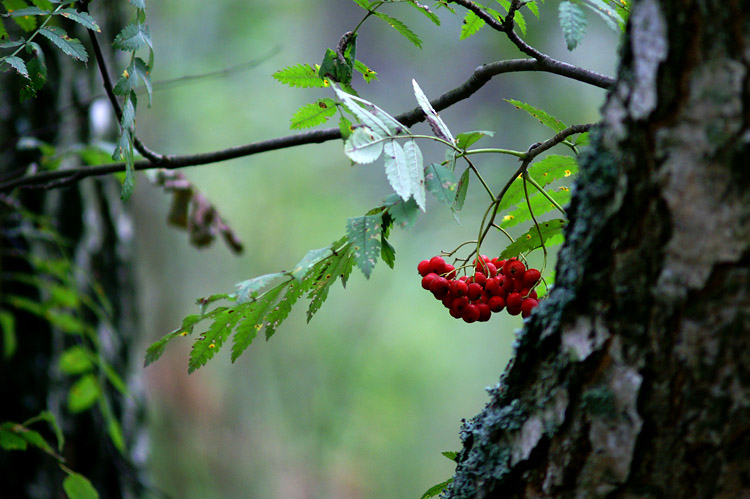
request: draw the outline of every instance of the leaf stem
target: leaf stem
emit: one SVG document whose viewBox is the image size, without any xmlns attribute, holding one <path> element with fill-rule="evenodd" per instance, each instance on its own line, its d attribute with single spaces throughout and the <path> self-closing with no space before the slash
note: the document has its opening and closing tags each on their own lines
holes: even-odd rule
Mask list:
<svg viewBox="0 0 750 499">
<path fill-rule="evenodd" d="M 505 154 L 511 155 L 523 159 L 526 154 L 525 152 L 507 149 L 493 148 L 485 148 L 481 149 L 475 149 L 463 151 L 460 156 L 466 156 L 474 154 L 492 153 Z"/>
<path fill-rule="evenodd" d="M 551 197 L 549 193 L 545 190 L 533 179 L 527 171 L 523 173 L 524 182 L 528 181 L 530 183 L 543 195 L 564 215 L 567 215 L 564 209 L 555 199 Z"/>
</svg>

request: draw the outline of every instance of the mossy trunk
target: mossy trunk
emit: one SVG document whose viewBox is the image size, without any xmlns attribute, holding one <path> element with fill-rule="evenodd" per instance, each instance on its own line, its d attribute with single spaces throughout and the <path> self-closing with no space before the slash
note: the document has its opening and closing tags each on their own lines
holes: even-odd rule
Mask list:
<svg viewBox="0 0 750 499">
<path fill-rule="evenodd" d="M 737 0 L 636 0 L 623 46 L 617 83 L 608 97 L 590 151 L 582 161 L 580 177 L 569 210 L 571 222 L 559 257 L 556 286 L 525 326 L 518 339 L 516 353 L 484 410 L 461 427 L 464 449 L 458 454 L 456 475 L 445 497 L 747 497 L 750 487 L 750 4 Z"/>
<path fill-rule="evenodd" d="M 16 344 L 14 352 L 6 340 L 0 356 L 0 421 L 22 422 L 46 410 L 53 412 L 66 438 L 61 454 L 70 469 L 90 479 L 102 498 L 141 497 L 146 443 L 139 384 L 131 379 L 132 351 L 136 333 L 136 311 L 132 267 L 132 228 L 127 206 L 119 200 L 119 182 L 112 177 L 85 181 L 56 189 L 33 189 L 0 198 L 0 309 L 13 315 Z M 20 138 L 33 138 L 58 146 L 58 153 L 78 143 L 88 143 L 92 132 L 89 110 L 95 96 L 102 93 L 101 80 L 85 30 L 70 32 L 84 42 L 91 57 L 86 66 L 61 53 L 57 48 L 42 41 L 48 67 L 48 83 L 34 100 L 18 101 L 22 79 L 12 71 L 0 75 L 0 178 L 12 178 L 42 162 L 40 150 L 19 147 Z M 79 297 L 92 294 L 92 284 L 104 294 L 112 307 L 99 316 L 82 306 L 79 315 L 95 333 L 98 353 L 129 386 L 129 396 L 123 397 L 109 382 L 103 381 L 108 408 L 123 428 L 125 451 L 117 450 L 110 435 L 110 427 L 99 403 L 81 413 L 72 413 L 67 406 L 68 390 L 78 377 L 64 374 L 57 368 L 61 352 L 76 344 L 92 345 L 73 331 L 63 332 L 41 314 L 15 305 L 19 298 L 44 305 L 54 284 L 61 282 L 38 272 L 32 261 L 62 258 L 57 244 L 50 244 L 50 229 L 60 236 L 65 258 L 78 272 L 69 276 Z M 31 446 L 27 451 L 0 449 L 0 496 L 10 498 L 33 497 L 62 497 L 62 481 L 66 476 L 54 458 Z M 102 47 L 113 71 L 113 54 L 106 49 L 127 18 L 127 2 L 110 0 L 96 4 L 93 13 L 102 29 Z M 45 423 L 37 423 L 31 428 L 40 431 L 56 449 L 56 439 Z M 63 156 L 61 167 L 78 166 L 76 157 Z M 41 279 L 45 285 L 30 284 L 28 277 Z M 55 222 L 42 222 L 39 215 Z"/>
</svg>

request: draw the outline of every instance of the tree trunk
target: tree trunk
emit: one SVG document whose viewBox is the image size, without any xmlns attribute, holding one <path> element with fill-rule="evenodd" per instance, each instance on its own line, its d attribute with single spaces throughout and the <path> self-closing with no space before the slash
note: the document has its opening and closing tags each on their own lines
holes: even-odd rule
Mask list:
<svg viewBox="0 0 750 499">
<path fill-rule="evenodd" d="M 517 339 L 517 351 L 483 411 L 461 427 L 463 444 L 454 480 L 445 493 L 447 497 L 750 497 L 750 106 L 750 5 L 739 0 L 643 0 L 635 2 L 622 53 L 618 80 L 605 105 L 570 206 L 567 239 L 559 257 L 556 284 L 547 302 L 539 306 Z"/>
<path fill-rule="evenodd" d="M 14 198 L 0 198 L 0 259 L 0 306 L 13 314 L 18 348 L 10 356 L 6 344 L 0 364 L 0 421 L 22 422 L 44 410 L 52 410 L 65 436 L 64 458 L 66 466 L 90 479 L 102 498 L 135 497 L 142 495 L 145 433 L 139 385 L 131 382 L 131 351 L 136 331 L 130 217 L 119 197 L 119 183 L 112 177 L 85 181 L 61 189 L 24 191 Z M 59 258 L 59 250 L 23 227 L 40 227 L 29 219 L 28 214 L 52 216 L 54 230 L 65 240 L 64 251 L 79 273 L 71 278 L 78 283 L 76 293 L 91 296 L 91 283 L 98 287 L 112 305 L 106 316 L 84 313 L 80 316 L 96 333 L 100 358 L 108 363 L 129 386 L 129 397 L 122 397 L 110 383 L 104 382 L 106 399 L 113 414 L 123 427 L 125 451 L 121 453 L 112 443 L 108 423 L 98 404 L 76 415 L 67 409 L 67 392 L 77 377 L 61 374 L 57 364 L 62 351 L 81 342 L 80 332 L 63 332 L 38 314 L 13 306 L 12 297 L 21 297 L 43 304 L 49 290 L 17 280 L 18 275 L 34 275 L 33 259 Z M 102 93 L 101 80 L 90 48 L 87 69 L 49 44 L 43 46 L 49 71 L 49 81 L 36 98 L 19 103 L 20 77 L 11 71 L 0 76 L 0 145 L 0 174 L 8 179 L 40 160 L 40 151 L 17 149 L 19 137 L 31 137 L 56 145 L 58 153 L 73 145 L 90 141 L 91 125 L 89 112 L 92 96 Z M 62 481 L 66 476 L 53 458 L 34 448 L 24 452 L 0 450 L 2 497 L 62 497 Z M 93 13 L 109 40 L 123 27 L 124 2 L 106 1 Z M 31 428 L 42 432 L 54 448 L 55 437 L 38 422 Z M 86 44 L 88 35 L 81 30 L 74 33 Z M 76 167 L 78 159 L 68 157 L 61 164 L 72 161 Z M 104 50 L 112 44 L 103 41 Z M 104 53 L 112 61 L 112 53 Z"/>
</svg>

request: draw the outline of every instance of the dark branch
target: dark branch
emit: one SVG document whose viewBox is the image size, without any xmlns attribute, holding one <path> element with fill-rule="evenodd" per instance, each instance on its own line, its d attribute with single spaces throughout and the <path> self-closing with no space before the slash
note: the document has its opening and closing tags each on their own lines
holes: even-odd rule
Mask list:
<svg viewBox="0 0 750 499">
<path fill-rule="evenodd" d="M 594 85 L 604 89 L 608 88 L 614 83 L 611 78 L 563 63 L 558 66 L 548 66 L 535 59 L 516 59 L 485 64 L 477 68 L 465 83 L 430 102 L 437 112 L 471 96 L 493 77 L 505 73 L 534 71 L 549 72 Z M 160 168 L 171 169 L 208 164 L 275 150 L 307 144 L 320 143 L 341 138 L 339 128 L 327 128 L 253 143 L 217 151 L 192 155 L 172 156 L 160 156 L 155 160 L 140 160 L 135 162 L 134 169 L 141 170 Z M 62 186 L 88 177 L 105 175 L 125 170 L 125 163 L 113 163 L 104 165 L 90 166 L 37 173 L 30 176 L 17 178 L 0 183 L 0 192 L 7 191 L 19 186 L 49 188 Z M 425 120 L 425 114 L 417 107 L 395 117 L 407 127 Z"/>
</svg>

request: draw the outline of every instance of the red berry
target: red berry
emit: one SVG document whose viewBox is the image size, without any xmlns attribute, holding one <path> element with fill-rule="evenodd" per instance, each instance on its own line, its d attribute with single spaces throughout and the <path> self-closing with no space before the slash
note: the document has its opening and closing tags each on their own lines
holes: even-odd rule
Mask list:
<svg viewBox="0 0 750 499">
<path fill-rule="evenodd" d="M 491 263 L 487 263 L 486 267 L 486 271 L 489 273 L 489 277 L 495 277 L 497 274 L 497 268 L 494 264 L 490 262 Z"/>
<path fill-rule="evenodd" d="M 500 296 L 494 296 L 489 299 L 488 304 L 492 312 L 498 312 L 502 311 L 505 306 L 505 299 Z"/>
<path fill-rule="evenodd" d="M 461 319 L 463 314 L 463 310 L 459 310 L 451 308 L 449 310 L 449 314 L 453 317 L 457 319 Z"/>
<path fill-rule="evenodd" d="M 444 273 L 447 274 L 445 277 L 450 280 L 451 280 L 455 279 L 456 275 L 455 268 L 453 265 L 449 264 L 445 264 L 444 269 Z"/>
<path fill-rule="evenodd" d="M 525 271 L 523 275 L 522 281 L 524 288 L 531 288 L 540 280 L 541 276 L 539 270 L 531 268 Z"/>
<path fill-rule="evenodd" d="M 520 308 L 523 300 L 522 296 L 519 293 L 515 292 L 510 294 L 506 298 L 506 304 L 509 310 L 512 308 Z M 432 290 L 432 285 L 431 288 Z"/>
<path fill-rule="evenodd" d="M 480 286 L 484 286 L 487 280 L 487 278 L 485 274 L 481 272 L 476 272 L 474 275 L 474 282 L 480 285 Z"/>
<path fill-rule="evenodd" d="M 455 296 L 449 291 L 443 298 L 441 301 L 445 307 L 450 309 L 452 305 L 452 303 L 455 298 Z"/>
<path fill-rule="evenodd" d="M 478 305 L 477 304 L 478 311 L 479 309 L 479 314 L 478 321 L 483 322 L 489 321 L 489 320 L 491 316 L 491 310 L 488 304 L 482 303 Z"/>
<path fill-rule="evenodd" d="M 445 272 L 445 263 L 444 258 L 437 256 L 431 258 L 429 265 L 430 272 L 433 272 L 437 274 L 441 274 Z"/>
<path fill-rule="evenodd" d="M 450 284 L 448 280 L 443 277 L 438 276 L 434 278 L 430 284 L 430 290 L 437 299 L 442 300 L 448 293 L 450 288 Z"/>
<path fill-rule="evenodd" d="M 430 285 L 434 279 L 438 277 L 437 274 L 432 273 L 428 273 L 427 275 L 422 278 L 421 285 L 423 289 L 428 290 L 430 289 Z"/>
<path fill-rule="evenodd" d="M 476 283 L 471 283 L 468 287 L 467 294 L 468 298 L 472 301 L 477 300 L 481 295 L 483 290 L 482 286 Z"/>
<path fill-rule="evenodd" d="M 520 314 L 521 312 L 521 307 L 519 306 L 514 308 L 510 307 L 507 307 L 507 312 L 509 315 L 516 316 Z"/>
<path fill-rule="evenodd" d="M 480 315 L 479 308 L 475 305 L 470 304 L 466 306 L 463 312 L 462 317 L 463 320 L 468 323 L 472 323 L 478 320 Z"/>
<path fill-rule="evenodd" d="M 519 292 L 519 294 L 524 298 L 530 298 L 535 299 L 537 298 L 537 294 L 535 290 L 524 289 Z"/>
<path fill-rule="evenodd" d="M 458 280 L 451 282 L 451 293 L 459 297 L 467 295 L 468 289 L 468 285 L 463 280 Z"/>
<path fill-rule="evenodd" d="M 523 300 L 521 307 L 522 316 L 525 318 L 529 316 L 534 308 L 538 305 L 538 301 L 536 299 L 528 298 Z"/>
<path fill-rule="evenodd" d="M 429 274 L 430 272 L 430 261 L 428 260 L 423 260 L 418 264 L 418 268 L 417 269 L 420 275 L 425 276 Z"/>
<path fill-rule="evenodd" d="M 485 283 L 484 287 L 486 292 L 491 295 L 495 295 L 501 287 L 500 288 L 500 283 L 499 279 L 495 278 L 489 278 Z"/>
<path fill-rule="evenodd" d="M 451 309 L 463 312 L 465 308 L 469 305 L 469 300 L 465 297 L 457 297 L 452 300 Z"/>
<path fill-rule="evenodd" d="M 522 276 L 526 269 L 525 265 L 520 260 L 513 259 L 506 261 L 506 262 L 503 268 L 503 273 L 507 276 L 513 278 L 520 276 Z"/>
<path fill-rule="evenodd" d="M 497 271 L 501 271 L 503 266 L 505 262 L 505 260 L 502 260 L 498 258 L 494 258 L 489 262 L 491 263 L 499 270 Z"/>
<path fill-rule="evenodd" d="M 506 293 L 506 294 L 511 293 L 515 290 L 515 286 L 513 280 L 507 276 L 503 275 L 499 277 L 500 281 L 500 284 L 503 289 Z"/>
</svg>

